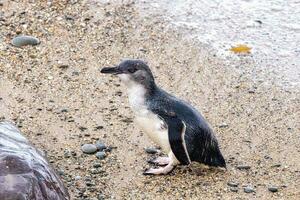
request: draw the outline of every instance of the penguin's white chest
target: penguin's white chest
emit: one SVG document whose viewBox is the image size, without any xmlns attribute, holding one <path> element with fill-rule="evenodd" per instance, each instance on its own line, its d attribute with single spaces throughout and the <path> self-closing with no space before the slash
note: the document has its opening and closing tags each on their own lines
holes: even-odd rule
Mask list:
<svg viewBox="0 0 300 200">
<path fill-rule="evenodd" d="M 165 153 L 169 153 L 171 150 L 168 135 L 168 131 L 166 127 L 164 126 L 164 122 L 155 114 L 149 110 L 148 110 L 146 105 L 145 104 L 145 89 L 140 85 L 130 85 L 132 86 L 128 88 L 129 98 L 129 102 L 131 107 L 134 112 L 136 119 L 135 121 L 142 130 L 145 131 L 152 141 L 159 145 Z"/>
<path fill-rule="evenodd" d="M 165 153 L 169 153 L 171 150 L 168 136 L 168 132 L 167 128 L 164 127 L 163 121 L 158 118 L 157 115 L 153 114 L 154 113 L 150 113 L 146 116 L 136 116 L 136 123 L 145 131 L 152 141 L 159 145 Z"/>
</svg>

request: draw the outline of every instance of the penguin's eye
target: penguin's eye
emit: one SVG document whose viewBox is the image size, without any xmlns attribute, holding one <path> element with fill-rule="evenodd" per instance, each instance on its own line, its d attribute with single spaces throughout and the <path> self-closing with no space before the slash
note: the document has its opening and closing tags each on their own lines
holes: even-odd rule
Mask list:
<svg viewBox="0 0 300 200">
<path fill-rule="evenodd" d="M 130 68 L 127 70 L 131 73 L 134 73 L 138 70 L 135 68 Z"/>
</svg>

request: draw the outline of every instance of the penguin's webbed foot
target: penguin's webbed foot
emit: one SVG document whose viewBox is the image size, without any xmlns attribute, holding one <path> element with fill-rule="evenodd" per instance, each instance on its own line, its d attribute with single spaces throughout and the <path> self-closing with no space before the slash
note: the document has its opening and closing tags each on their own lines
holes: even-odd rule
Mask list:
<svg viewBox="0 0 300 200">
<path fill-rule="evenodd" d="M 151 164 L 160 165 L 158 166 L 163 166 L 168 165 L 171 161 L 172 160 L 168 157 L 157 157 L 157 158 L 149 160 L 148 162 Z"/>
<path fill-rule="evenodd" d="M 169 163 L 167 166 L 158 168 L 157 169 L 155 168 L 151 168 L 147 170 L 142 174 L 147 175 L 165 175 L 171 172 L 175 167 L 175 166 Z"/>
</svg>

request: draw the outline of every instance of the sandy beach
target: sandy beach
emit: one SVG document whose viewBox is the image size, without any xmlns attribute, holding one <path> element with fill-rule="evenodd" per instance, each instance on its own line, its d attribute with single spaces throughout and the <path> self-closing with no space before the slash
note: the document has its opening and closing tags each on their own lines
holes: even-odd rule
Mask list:
<svg viewBox="0 0 300 200">
<path fill-rule="evenodd" d="M 14 122 L 34 145 L 45 152 L 49 160 L 60 175 L 74 200 L 85 199 L 93 200 L 102 199 L 296 199 L 300 198 L 300 87 L 278 84 L 278 76 L 259 67 L 265 57 L 258 58 L 251 55 L 234 55 L 236 59 L 228 60 L 218 56 L 209 46 L 185 36 L 186 32 L 173 28 L 158 15 L 149 16 L 141 12 L 140 7 L 134 2 L 88 0 L 84 1 L 70 0 L 39 1 L 23 0 L 9 1 L 3 0 L 0 7 L 0 119 Z M 124 58 L 137 58 L 145 60 L 151 68 L 156 78 L 158 85 L 175 95 L 189 102 L 202 113 L 214 129 L 227 164 L 227 171 L 204 168 L 196 163 L 189 167 L 179 166 L 170 174 L 165 176 L 142 176 L 143 171 L 151 166 L 146 162 L 153 156 L 146 153 L 144 149 L 155 146 L 146 135 L 135 126 L 132 112 L 129 107 L 125 88 L 117 78 L 100 74 L 99 69 L 117 64 Z M 99 140 L 112 148 L 102 161 L 95 156 L 82 153 L 81 144 L 94 143 Z M 18 35 L 30 35 L 36 37 L 42 42 L 38 45 L 18 48 L 11 45 L 11 40 Z M 271 192 L 267 189 L 272 186 L 277 188 L 278 192 Z M 254 189 L 249 193 L 245 192 L 246 187 Z M 229 183 L 235 183 L 238 187 L 232 187 Z"/>
</svg>

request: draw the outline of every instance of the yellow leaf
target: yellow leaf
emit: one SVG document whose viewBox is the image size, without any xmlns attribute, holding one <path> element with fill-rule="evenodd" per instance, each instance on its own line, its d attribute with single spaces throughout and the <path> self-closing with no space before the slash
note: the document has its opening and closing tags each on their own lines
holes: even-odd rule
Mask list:
<svg viewBox="0 0 300 200">
<path fill-rule="evenodd" d="M 235 53 L 250 53 L 251 47 L 249 47 L 245 45 L 238 45 L 236 46 L 231 48 L 230 51 L 231 51 Z"/>
</svg>

